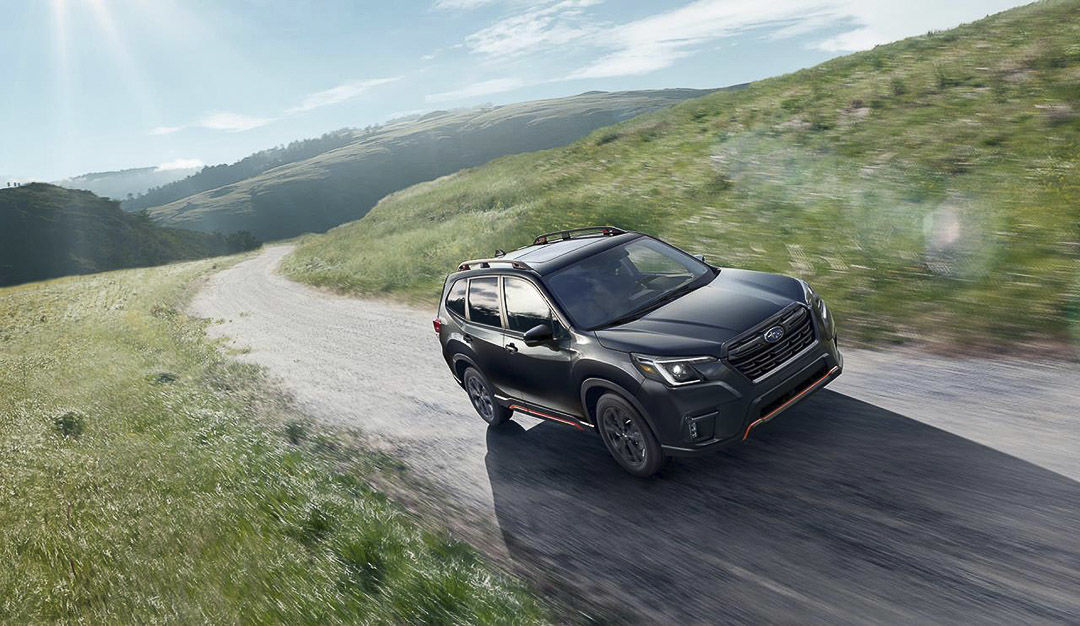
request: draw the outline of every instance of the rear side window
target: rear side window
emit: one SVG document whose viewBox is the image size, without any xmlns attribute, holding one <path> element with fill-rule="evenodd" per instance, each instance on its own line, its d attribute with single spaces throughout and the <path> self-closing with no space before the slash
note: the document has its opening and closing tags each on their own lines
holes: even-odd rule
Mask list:
<svg viewBox="0 0 1080 626">
<path fill-rule="evenodd" d="M 466 292 L 467 280 L 459 280 L 454 283 L 449 292 L 446 301 L 446 306 L 449 311 L 463 318 L 465 317 L 466 297 Z"/>
<path fill-rule="evenodd" d="M 470 322 L 497 327 L 501 326 L 500 311 L 498 292 L 498 277 L 490 278 L 474 278 L 470 282 L 468 302 L 469 316 Z"/>
<path fill-rule="evenodd" d="M 531 283 L 525 280 L 512 278 L 505 278 L 504 283 L 508 329 L 523 333 L 538 325 L 544 324 L 551 325 L 552 313 L 547 301 Z"/>
</svg>

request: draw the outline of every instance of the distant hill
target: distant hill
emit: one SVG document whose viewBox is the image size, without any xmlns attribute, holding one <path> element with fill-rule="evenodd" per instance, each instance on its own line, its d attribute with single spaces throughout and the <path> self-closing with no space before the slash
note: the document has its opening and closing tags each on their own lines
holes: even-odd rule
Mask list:
<svg viewBox="0 0 1080 626">
<path fill-rule="evenodd" d="M 151 217 L 160 224 L 206 231 L 248 230 L 264 240 L 290 237 L 301 233 L 322 231 L 364 215 L 382 196 L 407 186 L 481 164 L 502 155 L 546 149 L 567 144 L 597 128 L 702 95 L 708 91 L 678 89 L 614 93 L 595 92 L 572 97 L 450 112 L 442 111 L 395 122 L 358 134 L 353 142 L 302 160 L 270 169 L 258 175 L 150 209 Z"/>
<path fill-rule="evenodd" d="M 96 195 L 121 201 L 131 195 L 136 196 L 156 187 L 187 177 L 197 172 L 199 168 L 162 169 L 155 167 L 146 167 L 114 171 L 90 173 L 57 181 L 51 184 L 71 189 L 92 191 Z"/>
<path fill-rule="evenodd" d="M 208 166 L 188 176 L 148 190 L 138 197 L 122 202 L 122 209 L 133 211 L 163 205 L 196 194 L 255 176 L 273 168 L 303 160 L 348 144 L 363 136 L 365 131 L 342 129 L 315 138 L 296 141 L 289 144 L 257 152 L 234 163 Z"/>
<path fill-rule="evenodd" d="M 44 183 L 34 183 L 15 188 L 0 188 L 0 286 L 29 282 L 66 275 L 91 273 L 115 269 L 160 264 L 172 261 L 227 254 L 258 245 L 249 235 L 235 234 L 229 237 L 157 226 L 144 214 L 132 214 L 122 211 L 117 202 L 98 197 L 90 192 L 71 190 Z"/>
<path fill-rule="evenodd" d="M 528 243 L 537 233 L 587 224 L 615 224 L 660 235 L 719 264 L 792 274 L 806 278 L 822 293 L 841 323 L 841 341 L 889 342 L 936 341 L 944 348 L 971 343 L 995 350 L 1080 343 L 1080 1 L 1058 0 L 1021 7 L 952 30 L 927 34 L 834 60 L 809 69 L 754 83 L 744 90 L 713 94 L 603 130 L 565 148 L 507 158 L 390 195 L 361 220 L 306 239 L 285 268 L 296 278 L 354 293 L 397 294 L 430 302 L 446 276 L 461 260 Z"/>
</svg>

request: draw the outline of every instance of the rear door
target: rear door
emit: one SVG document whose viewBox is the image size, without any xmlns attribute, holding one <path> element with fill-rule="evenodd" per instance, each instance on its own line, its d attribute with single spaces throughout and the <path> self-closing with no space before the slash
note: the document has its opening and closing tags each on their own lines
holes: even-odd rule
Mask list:
<svg viewBox="0 0 1080 626">
<path fill-rule="evenodd" d="M 508 395 L 503 364 L 504 354 L 504 335 L 502 325 L 502 314 L 500 300 L 499 277 L 495 276 L 469 278 L 466 321 L 463 327 L 463 339 L 470 347 L 482 373 L 495 388 L 500 395 Z"/>
<path fill-rule="evenodd" d="M 575 354 L 570 333 L 564 328 L 545 297 L 530 280 L 508 276 L 503 278 L 506 326 L 505 338 L 507 387 L 514 396 L 529 403 L 550 408 L 573 415 L 581 414 L 577 388 L 572 385 L 571 368 Z M 540 323 L 552 327 L 555 337 L 553 342 L 531 347 L 524 343 L 523 334 Z"/>
</svg>

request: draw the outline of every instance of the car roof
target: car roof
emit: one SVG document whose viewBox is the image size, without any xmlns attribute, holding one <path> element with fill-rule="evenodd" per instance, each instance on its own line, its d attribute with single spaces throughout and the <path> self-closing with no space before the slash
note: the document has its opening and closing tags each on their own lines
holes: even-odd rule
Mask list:
<svg viewBox="0 0 1080 626">
<path fill-rule="evenodd" d="M 543 275 L 549 274 L 575 262 L 642 236 L 639 232 L 629 232 L 612 236 L 592 236 L 554 241 L 550 243 L 529 245 L 507 253 L 499 259 L 523 261 L 538 274 Z"/>
</svg>

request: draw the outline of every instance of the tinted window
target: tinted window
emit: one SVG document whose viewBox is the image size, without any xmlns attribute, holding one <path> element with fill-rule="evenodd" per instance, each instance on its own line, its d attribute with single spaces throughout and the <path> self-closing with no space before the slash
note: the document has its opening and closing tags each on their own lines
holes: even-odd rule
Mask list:
<svg viewBox="0 0 1080 626">
<path fill-rule="evenodd" d="M 656 240 L 642 237 L 583 259 L 545 278 L 544 282 L 564 311 L 577 326 L 588 329 L 607 325 L 622 319 L 628 319 L 686 291 L 704 285 L 712 274 L 708 266 L 680 250 Z"/>
<path fill-rule="evenodd" d="M 470 321 L 480 324 L 484 324 L 497 327 L 501 326 L 498 292 L 498 278 L 477 278 L 470 281 L 468 304 Z"/>
<path fill-rule="evenodd" d="M 446 302 L 447 309 L 452 312 L 464 318 L 465 316 L 465 301 L 467 280 L 457 280 L 449 291 Z"/>
<path fill-rule="evenodd" d="M 506 278 L 504 284 L 508 329 L 523 333 L 540 324 L 551 324 L 552 314 L 547 302 L 537 289 L 527 280 Z"/>
</svg>

